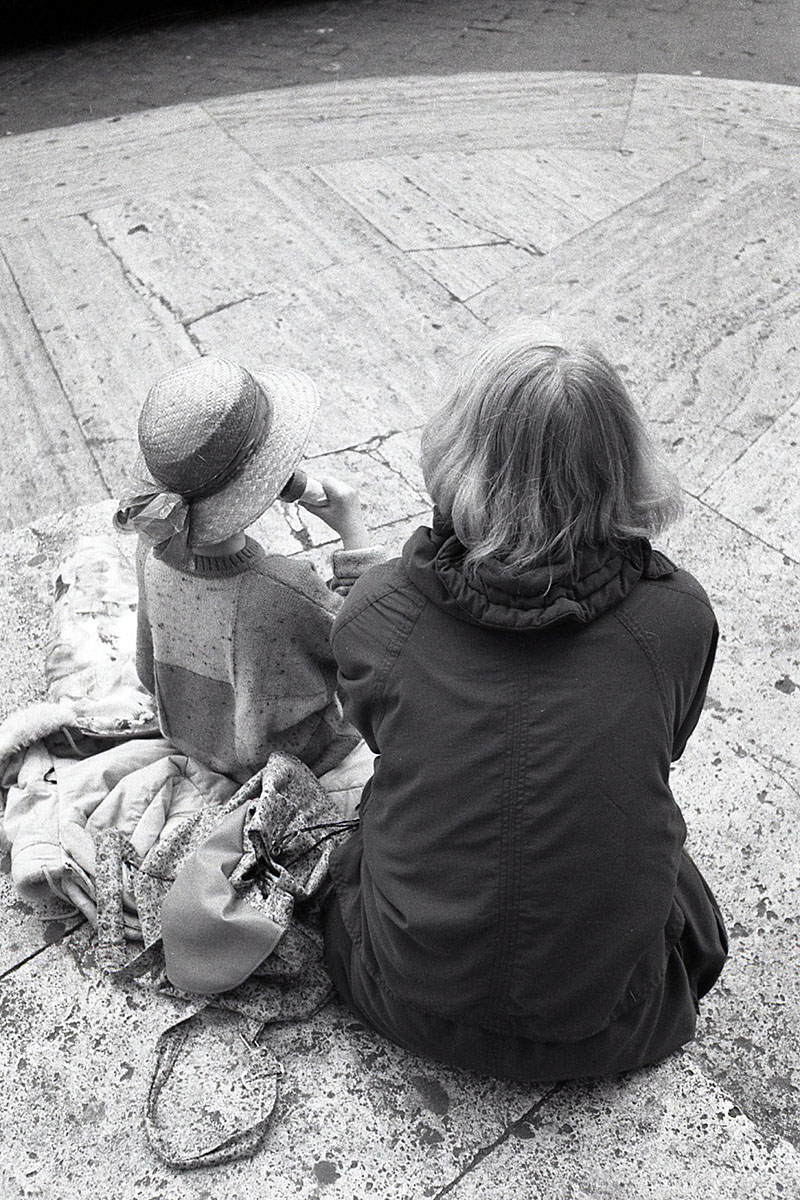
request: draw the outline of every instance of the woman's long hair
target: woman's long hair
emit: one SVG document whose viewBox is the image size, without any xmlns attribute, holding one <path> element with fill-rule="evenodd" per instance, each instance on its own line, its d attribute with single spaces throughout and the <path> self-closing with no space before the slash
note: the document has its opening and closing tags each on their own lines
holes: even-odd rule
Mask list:
<svg viewBox="0 0 800 1200">
<path fill-rule="evenodd" d="M 492 340 L 465 364 L 448 399 L 425 427 L 422 442 L 422 470 L 430 496 L 467 550 L 465 564 L 474 567 L 491 556 L 518 570 L 550 562 L 574 562 L 577 554 L 586 547 L 622 547 L 628 540 L 657 533 L 680 513 L 679 489 L 673 478 L 659 465 L 649 439 L 619 374 L 599 351 L 585 344 L 569 349 L 546 337 L 511 331 Z"/>
</svg>

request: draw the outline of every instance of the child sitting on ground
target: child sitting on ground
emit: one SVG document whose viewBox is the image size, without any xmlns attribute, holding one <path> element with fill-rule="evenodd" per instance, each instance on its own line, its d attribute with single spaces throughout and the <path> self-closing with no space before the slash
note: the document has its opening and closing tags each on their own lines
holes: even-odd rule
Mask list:
<svg viewBox="0 0 800 1200">
<path fill-rule="evenodd" d="M 330 629 L 341 598 L 358 575 L 381 555 L 366 549 L 368 538 L 357 491 L 333 479 L 323 476 L 324 506 L 305 504 L 341 536 L 344 548 L 334 553 L 331 592 L 308 563 L 268 552 L 244 531 L 281 495 L 295 472 L 309 438 L 318 403 L 314 382 L 301 372 L 271 369 L 254 374 L 225 360 L 205 356 L 164 376 L 149 391 L 138 422 L 140 457 L 136 470 L 137 492 L 121 500 L 116 523 L 140 534 L 137 568 L 139 590 L 137 668 L 141 681 L 156 696 L 161 730 L 180 751 L 241 782 L 262 767 L 274 750 L 295 755 L 319 777 L 339 765 L 360 743 L 359 735 L 344 719 L 336 691 L 336 667 L 329 644 Z"/>
</svg>

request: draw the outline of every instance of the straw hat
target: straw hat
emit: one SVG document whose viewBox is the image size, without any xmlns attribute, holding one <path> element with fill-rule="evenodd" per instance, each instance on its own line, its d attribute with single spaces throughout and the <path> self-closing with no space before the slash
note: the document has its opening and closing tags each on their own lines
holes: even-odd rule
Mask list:
<svg viewBox="0 0 800 1200">
<path fill-rule="evenodd" d="M 304 454 L 319 403 L 315 383 L 302 372 L 274 368 L 262 369 L 255 374 L 231 362 L 208 355 L 181 367 L 158 380 L 147 396 L 140 415 L 138 430 L 140 457 L 135 470 L 139 481 L 161 492 L 178 494 L 188 505 L 188 541 L 191 546 L 219 542 L 251 525 L 274 502 Z"/>
</svg>

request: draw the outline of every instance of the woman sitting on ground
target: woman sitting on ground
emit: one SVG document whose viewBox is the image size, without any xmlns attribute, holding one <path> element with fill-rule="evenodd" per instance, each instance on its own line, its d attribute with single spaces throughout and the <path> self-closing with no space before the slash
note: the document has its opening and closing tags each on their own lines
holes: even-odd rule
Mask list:
<svg viewBox="0 0 800 1200">
<path fill-rule="evenodd" d="M 351 1010 L 380 1033 L 413 1051 L 497 1076 L 543 1081 L 622 1071 L 659 1059 L 694 1037 L 698 1000 L 716 981 L 726 956 L 726 934 L 713 895 L 683 848 L 686 828 L 669 786 L 670 763 L 681 756 L 702 709 L 717 642 L 715 617 L 702 587 L 647 540 L 679 512 L 677 487 L 657 468 L 646 434 L 617 371 L 594 349 L 516 333 L 496 339 L 466 365 L 449 399 L 424 430 L 422 468 L 435 508 L 433 527 L 416 529 L 399 558 L 373 568 L 356 584 L 335 621 L 334 644 L 346 714 L 379 757 L 362 797 L 360 828 L 333 856 L 334 892 L 326 910 L 326 947 L 329 972 Z"/>
</svg>

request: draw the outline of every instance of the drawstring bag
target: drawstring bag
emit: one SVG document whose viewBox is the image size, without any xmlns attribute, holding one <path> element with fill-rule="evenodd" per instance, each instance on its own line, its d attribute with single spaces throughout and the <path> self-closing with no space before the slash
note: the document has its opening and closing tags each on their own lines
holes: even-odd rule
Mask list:
<svg viewBox="0 0 800 1200">
<path fill-rule="evenodd" d="M 195 1010 L 160 1036 L 144 1118 L 152 1148 L 171 1166 L 185 1168 L 231 1161 L 253 1153 L 264 1137 L 276 1099 L 281 1066 L 261 1041 L 270 1024 L 309 1019 L 328 1001 L 333 989 L 324 967 L 320 909 L 328 884 L 330 851 L 357 822 L 340 820 L 334 804 L 307 766 L 290 756 L 278 753 L 227 802 L 186 818 L 139 861 L 128 841 L 114 829 L 102 834 L 97 841 L 97 961 L 115 976 L 145 979 L 158 990 L 188 1000 Z M 197 1040 L 211 1006 L 239 1016 L 248 1056 L 237 1099 L 230 1102 L 240 1116 L 221 1138 L 215 1122 L 192 1132 L 165 1101 L 176 1071 Z M 135 895 L 145 946 L 137 951 L 125 938 L 122 908 L 123 876 Z M 203 1095 L 212 1095 L 215 1089 L 203 1086 Z"/>
</svg>

